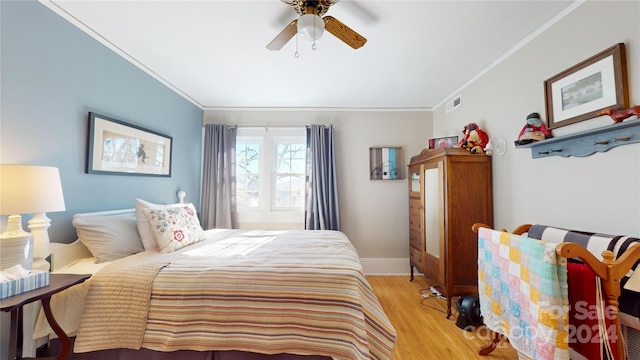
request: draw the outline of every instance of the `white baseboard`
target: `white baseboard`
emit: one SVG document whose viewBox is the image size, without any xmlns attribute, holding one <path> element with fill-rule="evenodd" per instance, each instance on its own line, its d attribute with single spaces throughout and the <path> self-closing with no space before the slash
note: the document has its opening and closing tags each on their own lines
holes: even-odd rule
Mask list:
<svg viewBox="0 0 640 360">
<path fill-rule="evenodd" d="M 410 275 L 409 258 L 360 258 L 365 275 L 389 275 L 406 276 Z M 414 269 L 414 273 L 418 273 L 418 271 Z"/>
</svg>

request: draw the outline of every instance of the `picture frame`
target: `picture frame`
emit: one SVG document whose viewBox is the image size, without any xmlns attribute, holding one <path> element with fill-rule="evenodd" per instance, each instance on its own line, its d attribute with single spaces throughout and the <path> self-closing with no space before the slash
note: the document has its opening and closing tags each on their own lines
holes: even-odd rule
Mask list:
<svg viewBox="0 0 640 360">
<path fill-rule="evenodd" d="M 548 129 L 553 129 L 572 124 L 597 117 L 598 112 L 604 109 L 613 108 L 620 109 L 629 107 L 629 100 L 625 48 L 623 43 L 619 43 L 579 63 L 544 81 L 545 103 Z"/>
<path fill-rule="evenodd" d="M 369 147 L 369 170 L 370 180 L 399 180 L 404 179 L 404 162 L 403 147 L 388 147 Z"/>
<path fill-rule="evenodd" d="M 93 112 L 89 112 L 89 129 L 86 173 L 94 174 L 154 176 L 171 177 L 171 165 L 173 138 L 166 135 Z"/>
<path fill-rule="evenodd" d="M 428 144 L 428 149 L 435 149 L 441 147 L 448 148 L 456 146 L 458 144 L 459 138 L 458 136 L 447 136 L 449 137 L 444 137 L 429 139 Z"/>
</svg>

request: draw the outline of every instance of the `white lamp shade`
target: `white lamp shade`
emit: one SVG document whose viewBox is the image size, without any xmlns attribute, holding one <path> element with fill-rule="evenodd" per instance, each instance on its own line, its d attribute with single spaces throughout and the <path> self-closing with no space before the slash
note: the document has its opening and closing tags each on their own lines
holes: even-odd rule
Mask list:
<svg viewBox="0 0 640 360">
<path fill-rule="evenodd" d="M 0 215 L 26 214 L 50 212 L 65 211 L 65 206 L 59 171 L 57 167 L 22 165 L 6 165 L 2 164 L 0 167 Z"/>
<path fill-rule="evenodd" d="M 313 14 L 304 14 L 299 17 L 297 24 L 297 33 L 307 40 L 314 41 L 322 37 L 325 27 L 324 21 L 320 16 Z"/>
</svg>

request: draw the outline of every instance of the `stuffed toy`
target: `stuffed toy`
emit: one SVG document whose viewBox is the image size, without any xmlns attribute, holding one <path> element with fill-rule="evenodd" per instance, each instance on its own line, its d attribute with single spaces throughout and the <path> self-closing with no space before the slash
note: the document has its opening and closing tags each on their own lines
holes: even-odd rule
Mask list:
<svg viewBox="0 0 640 360">
<path fill-rule="evenodd" d="M 470 123 L 464 127 L 463 131 L 464 135 L 462 139 L 458 144 L 459 147 L 466 149 L 472 153 L 476 154 L 480 154 L 484 153 L 485 148 L 489 142 L 489 138 L 486 132 L 479 128 L 479 126 L 475 123 Z"/>
<path fill-rule="evenodd" d="M 493 152 L 493 146 L 491 140 L 491 138 L 483 150 L 487 155 L 491 156 Z"/>
<path fill-rule="evenodd" d="M 456 147 L 461 148 L 463 148 L 465 145 L 469 135 L 469 133 L 468 129 L 469 125 L 465 125 L 463 128 L 462 133 L 463 135 L 461 139 L 456 146 Z"/>
<path fill-rule="evenodd" d="M 518 139 L 514 141 L 515 145 L 523 145 L 553 137 L 551 133 L 546 127 L 546 126 L 540 118 L 539 114 L 534 112 L 527 116 L 526 123 L 519 134 Z"/>
</svg>

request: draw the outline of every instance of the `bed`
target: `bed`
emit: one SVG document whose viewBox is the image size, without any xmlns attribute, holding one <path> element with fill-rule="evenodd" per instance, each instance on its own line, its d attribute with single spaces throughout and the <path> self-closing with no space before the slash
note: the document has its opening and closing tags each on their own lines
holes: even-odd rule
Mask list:
<svg viewBox="0 0 640 360">
<path fill-rule="evenodd" d="M 50 305 L 58 322 L 74 342 L 72 359 L 122 359 L 135 358 L 176 359 L 391 359 L 396 338 L 396 333 L 364 275 L 357 252 L 345 234 L 339 231 L 297 230 L 272 231 L 217 229 L 202 231 L 197 223 L 197 216 L 191 204 L 156 205 L 137 199 L 135 209 L 75 215 L 73 220 L 79 239 L 70 244 L 52 244 L 52 273 L 92 273 L 91 279 L 53 297 Z M 41 313 L 34 328 L 33 338 L 56 338 Z M 144 228 L 145 218 L 156 238 L 155 242 L 149 241 L 149 228 Z M 166 241 L 169 235 L 181 232 L 180 241 Z"/>
</svg>

